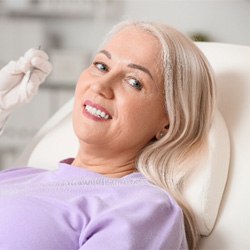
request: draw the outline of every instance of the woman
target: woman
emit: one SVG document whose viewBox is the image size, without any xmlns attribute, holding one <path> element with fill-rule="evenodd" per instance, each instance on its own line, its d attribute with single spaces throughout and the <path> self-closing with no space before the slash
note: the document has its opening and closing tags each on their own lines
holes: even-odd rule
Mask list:
<svg viewBox="0 0 250 250">
<path fill-rule="evenodd" d="M 0 200 L 0 225 L 6 225 L 0 229 L 0 248 L 49 249 L 167 249 L 193 249 L 197 247 L 199 235 L 192 212 L 182 195 L 182 185 L 191 169 L 185 163 L 205 145 L 213 114 L 214 96 L 214 85 L 211 70 L 204 56 L 189 39 L 175 30 L 162 24 L 139 22 L 124 22 L 115 26 L 94 58 L 93 62 L 81 75 L 76 86 L 73 119 L 74 130 L 79 140 L 80 147 L 75 159 L 67 159 L 59 164 L 59 169 L 52 172 L 28 168 L 6 171 L 0 175 L 0 183 L 2 192 Z M 13 240 L 13 233 L 19 236 Z"/>
</svg>

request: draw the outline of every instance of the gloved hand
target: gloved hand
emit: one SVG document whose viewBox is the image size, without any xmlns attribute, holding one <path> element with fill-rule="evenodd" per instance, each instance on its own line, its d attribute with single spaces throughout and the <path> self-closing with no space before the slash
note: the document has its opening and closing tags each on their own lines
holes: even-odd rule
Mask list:
<svg viewBox="0 0 250 250">
<path fill-rule="evenodd" d="M 40 84 L 43 83 L 46 78 L 52 70 L 52 66 L 48 59 L 48 55 L 44 52 L 40 50 L 36 49 L 31 49 L 26 52 L 24 56 L 19 58 L 17 61 L 11 61 L 5 66 L 0 70 L 0 131 L 8 116 L 14 109 L 22 105 L 22 104 L 30 102 L 33 97 L 37 94 Z"/>
</svg>

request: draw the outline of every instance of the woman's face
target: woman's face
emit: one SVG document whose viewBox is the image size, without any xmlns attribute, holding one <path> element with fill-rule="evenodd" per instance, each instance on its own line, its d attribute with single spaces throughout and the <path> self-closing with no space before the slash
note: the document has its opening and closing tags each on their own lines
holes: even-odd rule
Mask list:
<svg viewBox="0 0 250 250">
<path fill-rule="evenodd" d="M 76 87 L 73 117 L 74 130 L 79 139 L 80 143 L 105 147 L 107 149 L 112 149 L 113 153 L 117 152 L 126 151 L 133 153 L 137 153 L 168 124 L 168 119 L 164 107 L 163 82 L 159 60 L 160 56 L 159 50 L 160 46 L 156 38 L 144 31 L 135 27 L 131 26 L 123 29 L 113 36 L 96 55 L 91 65 L 85 70 L 81 74 Z"/>
</svg>

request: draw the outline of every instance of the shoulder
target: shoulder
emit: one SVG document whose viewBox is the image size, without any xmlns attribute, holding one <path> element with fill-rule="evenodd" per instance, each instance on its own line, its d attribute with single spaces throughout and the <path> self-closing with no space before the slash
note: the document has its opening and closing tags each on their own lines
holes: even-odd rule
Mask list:
<svg viewBox="0 0 250 250">
<path fill-rule="evenodd" d="M 133 229 L 130 230 L 135 231 L 140 231 L 141 235 L 148 239 L 147 244 L 152 244 L 152 249 L 182 249 L 182 246 L 186 244 L 184 221 L 183 211 L 171 194 L 159 187 L 149 183 L 150 184 L 146 185 L 141 189 L 136 191 L 138 194 L 136 198 L 131 205 L 131 211 L 130 211 Z M 154 248 L 157 246 L 159 248 Z"/>
<path fill-rule="evenodd" d="M 147 228 L 157 231 L 165 231 L 172 230 L 180 232 L 183 231 L 184 226 L 184 222 L 183 213 L 181 208 L 170 193 L 163 189 L 151 183 L 144 177 L 144 180 L 139 182 L 135 182 L 135 185 L 131 185 L 128 189 L 125 186 L 121 193 L 117 189 L 118 196 L 116 201 L 112 204 L 111 209 L 113 213 L 119 216 L 124 216 L 128 221 L 132 222 L 132 226 L 135 228 L 142 225 Z"/>
<path fill-rule="evenodd" d="M 182 249 L 182 246 L 186 240 L 185 237 L 184 223 L 182 210 L 169 193 L 158 187 L 146 182 L 136 185 L 132 185 L 128 190 L 125 186 L 123 191 L 118 189 L 117 191 L 120 195 L 108 208 L 103 211 L 92 221 L 92 225 L 107 225 L 106 229 L 102 232 L 108 238 L 109 227 L 112 231 L 112 235 L 117 239 L 122 236 L 123 240 L 125 240 L 127 249 L 143 249 L 147 250 L 152 249 Z"/>
<path fill-rule="evenodd" d="M 160 207 L 164 208 L 168 210 L 177 210 L 181 212 L 181 210 L 179 206 L 171 194 L 162 188 L 153 184 L 150 182 L 144 177 L 140 182 L 138 182 L 129 189 L 131 189 L 129 193 L 128 194 L 127 201 L 135 203 L 135 204 L 144 203 L 148 204 L 148 208 L 150 206 L 157 208 Z"/>
<path fill-rule="evenodd" d="M 154 217 L 154 219 L 161 221 L 168 220 L 166 221 L 174 220 L 178 223 L 182 223 L 183 221 L 183 215 L 182 210 L 170 193 L 157 186 L 150 183 L 149 184 L 138 190 L 136 190 L 137 196 L 136 194 L 136 199 L 134 200 L 134 204 L 141 205 L 143 210 L 144 211 Z"/>
</svg>

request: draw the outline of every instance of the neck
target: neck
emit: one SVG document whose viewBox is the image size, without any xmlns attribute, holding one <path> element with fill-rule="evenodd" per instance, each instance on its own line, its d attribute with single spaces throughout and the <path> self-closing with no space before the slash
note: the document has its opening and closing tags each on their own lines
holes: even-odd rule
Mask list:
<svg viewBox="0 0 250 250">
<path fill-rule="evenodd" d="M 72 163 L 72 165 L 90 170 L 108 177 L 115 178 L 120 178 L 129 174 L 136 172 L 135 163 L 135 156 L 131 157 L 130 155 L 118 154 L 116 152 L 111 152 L 113 153 L 101 151 L 95 148 L 93 151 L 89 150 L 80 148 L 80 149 L 75 159 Z"/>
</svg>

